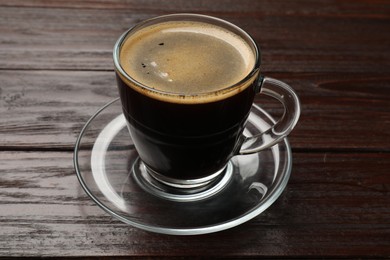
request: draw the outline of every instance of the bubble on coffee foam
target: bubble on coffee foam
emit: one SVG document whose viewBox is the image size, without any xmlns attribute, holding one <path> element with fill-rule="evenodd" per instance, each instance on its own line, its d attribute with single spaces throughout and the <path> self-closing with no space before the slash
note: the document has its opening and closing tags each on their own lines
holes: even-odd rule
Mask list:
<svg viewBox="0 0 390 260">
<path fill-rule="evenodd" d="M 172 82 L 174 81 L 170 78 L 169 77 L 169 73 L 167 72 L 163 72 L 165 71 L 158 70 L 158 65 L 155 61 L 151 61 L 153 62 L 150 62 L 150 64 L 154 69 L 155 67 L 156 71 L 154 71 L 154 74 L 163 79 L 169 81 L 167 82 Z M 147 74 L 149 74 L 148 72 Z"/>
</svg>

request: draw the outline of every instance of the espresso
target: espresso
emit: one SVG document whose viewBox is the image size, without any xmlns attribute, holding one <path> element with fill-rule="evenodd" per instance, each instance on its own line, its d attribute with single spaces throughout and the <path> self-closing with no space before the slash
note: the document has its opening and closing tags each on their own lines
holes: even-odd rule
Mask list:
<svg viewBox="0 0 390 260">
<path fill-rule="evenodd" d="M 255 68 L 255 56 L 247 43 L 239 36 L 218 26 L 189 21 L 190 22 L 169 22 L 147 27 L 130 35 L 125 39 L 120 52 L 120 65 L 131 80 L 117 70 L 117 82 L 124 112 L 132 138 L 140 157 L 147 167 L 165 176 L 178 179 L 198 179 L 209 175 L 223 168 L 230 158 L 234 155 L 254 98 L 255 92 L 252 86 L 257 76 L 257 68 Z M 147 87 L 142 87 L 138 82 Z"/>
<path fill-rule="evenodd" d="M 182 95 L 179 102 L 183 102 L 183 96 L 192 96 L 217 91 L 232 86 L 245 78 L 254 67 L 254 54 L 249 45 L 237 35 L 221 27 L 199 22 L 182 21 L 180 22 L 168 22 L 144 28 L 136 32 L 127 39 L 122 46 L 120 54 L 120 63 L 126 73 L 133 79 L 150 88 L 169 93 L 174 93 Z"/>
</svg>

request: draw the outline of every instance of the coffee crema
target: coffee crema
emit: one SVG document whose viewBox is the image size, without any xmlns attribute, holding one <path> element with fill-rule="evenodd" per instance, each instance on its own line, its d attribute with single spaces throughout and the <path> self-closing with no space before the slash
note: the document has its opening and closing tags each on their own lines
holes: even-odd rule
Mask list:
<svg viewBox="0 0 390 260">
<path fill-rule="evenodd" d="M 143 88 L 127 80 L 122 75 L 122 79 L 128 81 L 129 86 L 145 95 L 165 101 L 179 103 L 200 103 L 216 101 L 236 94 L 249 86 L 248 82 L 233 89 L 228 89 L 244 79 L 253 69 L 255 65 L 255 53 L 242 37 L 216 25 L 192 21 L 175 21 L 162 23 L 145 27 L 129 35 L 122 45 L 119 58 L 122 68 L 129 77 L 147 87 Z"/>
</svg>

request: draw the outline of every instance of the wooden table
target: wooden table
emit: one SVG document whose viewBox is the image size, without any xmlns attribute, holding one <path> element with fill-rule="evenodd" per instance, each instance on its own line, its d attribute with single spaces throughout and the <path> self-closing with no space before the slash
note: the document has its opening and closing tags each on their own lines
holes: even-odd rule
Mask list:
<svg viewBox="0 0 390 260">
<path fill-rule="evenodd" d="M 213 1 L 202 0 L 146 1 L 87 1 L 1 0 L 0 8 L 0 256 L 67 256 L 72 257 L 135 256 L 139 257 L 162 256 L 283 257 L 390 257 L 390 5 L 388 1 L 259 1 L 247 0 Z M 266 212 L 241 226 L 214 234 L 184 237 L 155 234 L 139 230 L 114 219 L 97 207 L 82 190 L 76 177 L 72 161 L 74 143 L 85 121 L 100 107 L 118 96 L 113 70 L 112 51 L 114 43 L 121 33 L 139 21 L 159 15 L 179 12 L 194 12 L 216 16 L 231 21 L 249 32 L 261 46 L 263 55 L 262 73 L 283 80 L 295 88 L 302 100 L 302 114 L 299 124 L 290 136 L 294 159 L 291 179 L 284 193 Z M 279 104 L 259 99 L 255 100 L 276 116 L 281 111 Z"/>
</svg>

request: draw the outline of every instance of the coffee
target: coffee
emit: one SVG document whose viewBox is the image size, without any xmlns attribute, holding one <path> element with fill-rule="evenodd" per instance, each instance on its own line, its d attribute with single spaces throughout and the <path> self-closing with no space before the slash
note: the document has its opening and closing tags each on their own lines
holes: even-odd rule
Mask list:
<svg viewBox="0 0 390 260">
<path fill-rule="evenodd" d="M 245 78 L 253 68 L 255 61 L 253 52 L 249 45 L 239 36 L 221 27 L 205 23 L 189 21 L 167 22 L 144 28 L 133 34 L 122 46 L 120 54 L 120 63 L 126 73 L 135 80 L 144 85 L 162 92 L 175 93 L 182 95 L 176 102 L 191 102 L 188 98 L 183 100 L 183 96 L 190 95 L 192 96 L 220 90 L 233 85 Z M 200 100 L 191 100 L 196 103 Z"/>
<path fill-rule="evenodd" d="M 257 75 L 254 52 L 246 41 L 237 34 L 215 25 L 191 21 L 172 21 L 144 27 L 128 35 L 121 46 L 119 60 L 124 73 L 117 72 L 118 86 L 124 112 L 133 141 L 142 160 L 148 168 L 170 178 L 189 180 L 203 178 L 223 168 L 235 152 L 255 95 L 252 85 Z"/>
</svg>

